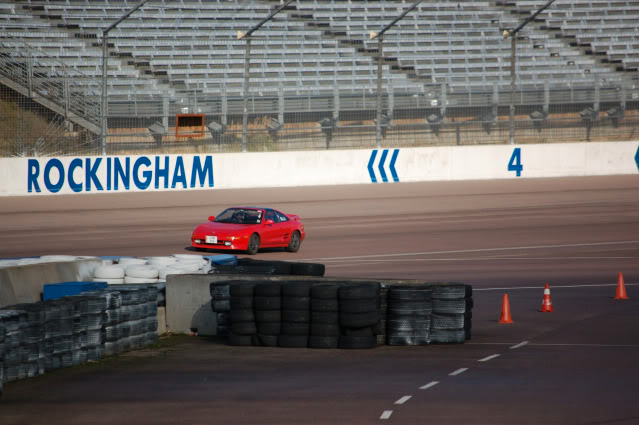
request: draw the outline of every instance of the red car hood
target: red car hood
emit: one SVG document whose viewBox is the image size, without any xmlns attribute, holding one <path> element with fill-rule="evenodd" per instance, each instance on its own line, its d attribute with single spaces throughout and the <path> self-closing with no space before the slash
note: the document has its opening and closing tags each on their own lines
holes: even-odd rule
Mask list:
<svg viewBox="0 0 639 425">
<path fill-rule="evenodd" d="M 252 229 L 257 225 L 253 224 L 244 224 L 226 223 L 206 222 L 197 226 L 193 233 L 200 235 L 200 234 L 215 235 L 219 237 L 230 236 L 240 236 L 252 232 Z"/>
</svg>

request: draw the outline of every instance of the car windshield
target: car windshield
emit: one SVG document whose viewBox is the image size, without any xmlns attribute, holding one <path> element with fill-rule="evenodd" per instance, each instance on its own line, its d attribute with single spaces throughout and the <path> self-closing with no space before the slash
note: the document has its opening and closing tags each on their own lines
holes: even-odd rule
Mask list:
<svg viewBox="0 0 639 425">
<path fill-rule="evenodd" d="M 260 224 L 262 216 L 262 211 L 253 209 L 229 208 L 224 211 L 214 219 L 214 222 L 221 223 L 248 224 Z"/>
</svg>

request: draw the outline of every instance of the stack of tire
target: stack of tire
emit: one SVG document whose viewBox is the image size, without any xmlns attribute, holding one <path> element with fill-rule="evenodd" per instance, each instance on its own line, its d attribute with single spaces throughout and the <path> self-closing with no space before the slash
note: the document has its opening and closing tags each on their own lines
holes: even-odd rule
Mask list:
<svg viewBox="0 0 639 425">
<path fill-rule="evenodd" d="M 5 333 L 3 347 L 4 347 L 3 368 L 3 378 L 4 382 L 9 382 L 26 377 L 26 367 L 22 365 L 26 360 L 28 356 L 26 347 L 27 313 L 23 311 L 13 310 L 0 311 L 0 321 L 5 329 Z"/>
<path fill-rule="evenodd" d="M 255 285 L 254 293 L 255 293 L 254 303 L 257 332 L 257 344 L 262 346 L 271 347 L 279 347 L 279 337 L 281 330 L 281 319 L 282 321 L 281 303 L 282 299 L 281 294 L 281 286 L 279 282 L 260 282 Z"/>
<path fill-rule="evenodd" d="M 380 313 L 378 307 L 378 298 L 380 294 L 381 285 L 376 282 L 368 282 L 340 286 L 338 290 L 340 319 L 341 331 L 339 339 L 339 347 L 345 349 L 351 349 L 374 348 L 377 344 L 377 340 L 375 332 L 380 321 Z"/>
<path fill-rule="evenodd" d="M 380 314 L 380 322 L 379 322 L 376 330 L 377 340 L 377 345 L 382 345 L 386 344 L 387 336 L 386 337 L 387 331 L 388 307 L 388 293 L 389 289 L 387 285 L 382 284 L 380 290 L 380 294 L 378 298 L 378 307 Z"/>
<path fill-rule="evenodd" d="M 257 331 L 255 316 L 253 308 L 254 304 L 254 288 L 255 284 L 252 282 L 235 282 L 229 286 L 230 302 L 230 306 L 231 330 L 228 341 L 230 345 L 245 346 L 256 345 Z"/>
<path fill-rule="evenodd" d="M 388 345 L 422 345 L 429 344 L 430 340 L 432 307 L 431 298 L 432 290 L 430 285 L 415 285 L 411 286 L 394 286 L 390 287 L 388 295 L 388 302 L 387 341 Z"/>
<path fill-rule="evenodd" d="M 117 354 L 124 351 L 124 344 L 119 343 L 123 336 L 120 325 L 122 318 L 122 294 L 118 291 L 109 290 L 92 293 L 93 297 L 99 299 L 90 301 L 96 306 L 105 307 L 103 314 L 102 339 L 104 348 L 102 354 L 107 356 Z M 101 305 L 99 300 L 103 298 L 105 302 Z M 128 314 L 127 310 L 124 315 Z"/>
<path fill-rule="evenodd" d="M 216 265 L 213 267 L 214 273 L 227 274 L 247 274 L 270 275 L 291 275 L 310 276 L 321 277 L 325 275 L 325 264 L 316 263 L 296 262 L 266 260 L 257 260 L 250 258 L 242 258 L 238 260 L 236 265 Z"/>
<path fill-rule="evenodd" d="M 4 349 L 5 341 L 5 328 L 2 322 L 2 317 L 0 314 L 0 397 L 3 393 L 4 373 L 4 355 L 5 347 Z"/>
<path fill-rule="evenodd" d="M 316 284 L 311 287 L 311 318 L 309 344 L 309 348 L 327 349 L 330 348 L 338 348 L 339 344 L 340 329 L 339 314 L 339 300 L 338 295 L 339 285 L 326 283 L 327 284 Z"/>
<path fill-rule="evenodd" d="M 282 302 L 282 315 L 281 332 L 279 338 L 279 346 L 286 348 L 304 348 L 308 347 L 310 330 L 311 314 L 310 306 L 311 302 L 310 292 L 312 284 L 308 282 L 300 281 L 291 281 L 281 286 Z"/>
<path fill-rule="evenodd" d="M 210 284 L 211 304 L 212 310 L 216 315 L 216 335 L 225 337 L 229 335 L 230 329 L 230 302 L 229 281 L 225 282 L 214 282 Z"/>
<path fill-rule="evenodd" d="M 449 344 L 457 344 L 464 343 L 465 339 L 465 334 L 464 327 L 466 308 L 466 286 L 462 283 L 443 283 L 441 284 L 433 284 L 432 289 L 432 304 L 433 312 L 431 316 L 431 340 L 434 343 Z"/>
<path fill-rule="evenodd" d="M 107 291 L 93 291 L 85 293 L 87 297 L 87 313 L 84 320 L 86 321 L 86 340 L 84 345 L 87 352 L 87 360 L 94 361 L 102 357 L 104 340 L 102 339 L 103 329 L 103 321 L 105 312 L 109 307 L 109 303 L 112 295 Z M 66 303 L 68 296 L 57 300 L 52 300 L 62 303 Z"/>
<path fill-rule="evenodd" d="M 466 307 L 464 323 L 465 340 L 470 340 L 472 336 L 472 310 L 474 305 L 473 296 L 472 285 L 466 284 L 465 287 L 466 290 L 465 295 L 465 299 Z"/>
</svg>

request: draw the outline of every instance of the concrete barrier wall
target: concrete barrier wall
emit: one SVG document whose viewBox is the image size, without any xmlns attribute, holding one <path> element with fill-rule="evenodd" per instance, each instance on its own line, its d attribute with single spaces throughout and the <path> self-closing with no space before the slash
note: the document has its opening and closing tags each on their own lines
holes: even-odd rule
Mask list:
<svg viewBox="0 0 639 425">
<path fill-rule="evenodd" d="M 90 281 L 93 277 L 93 271 L 97 265 L 103 264 L 102 260 L 85 259 L 76 261 L 34 264 L 4 268 L 0 268 L 0 307 L 22 303 L 40 302 L 44 284 L 71 281 Z"/>
<path fill-rule="evenodd" d="M 211 307 L 210 284 L 214 282 L 229 281 L 276 281 L 280 282 L 297 281 L 337 282 L 341 283 L 350 282 L 370 282 L 371 279 L 316 277 L 294 276 L 268 276 L 242 275 L 218 275 L 214 274 L 206 275 L 195 274 L 191 275 L 168 275 L 166 285 L 166 323 L 167 329 L 174 333 L 189 333 L 195 329 L 199 335 L 211 336 L 215 335 L 217 326 L 216 316 Z M 374 280 L 382 284 L 392 285 L 425 283 L 423 281 L 413 280 Z"/>
<path fill-rule="evenodd" d="M 576 143 L 552 144 L 427 147 L 415 148 L 253 153 L 212 154 L 206 155 L 171 155 L 94 157 L 28 158 L 0 158 L 0 196 L 101 193 L 178 190 L 357 184 L 451 180 L 526 178 L 631 174 L 639 173 L 639 142 Z"/>
</svg>

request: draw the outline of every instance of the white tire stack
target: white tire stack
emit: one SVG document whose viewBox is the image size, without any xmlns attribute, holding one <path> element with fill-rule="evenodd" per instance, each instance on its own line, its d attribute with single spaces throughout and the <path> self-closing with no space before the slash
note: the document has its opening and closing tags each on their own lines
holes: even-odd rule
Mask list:
<svg viewBox="0 0 639 425">
<path fill-rule="evenodd" d="M 146 265 L 133 265 L 125 268 L 125 272 L 124 283 L 129 284 L 140 284 L 157 283 L 158 277 L 159 272 L 157 267 Z"/>
<path fill-rule="evenodd" d="M 93 281 L 98 282 L 105 282 L 108 284 L 123 284 L 125 275 L 125 269 L 118 265 L 106 265 L 102 266 L 97 266 L 94 270 L 93 276 Z"/>
</svg>

